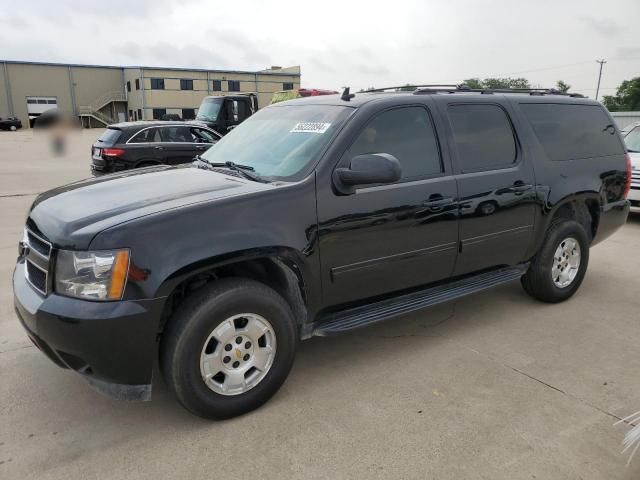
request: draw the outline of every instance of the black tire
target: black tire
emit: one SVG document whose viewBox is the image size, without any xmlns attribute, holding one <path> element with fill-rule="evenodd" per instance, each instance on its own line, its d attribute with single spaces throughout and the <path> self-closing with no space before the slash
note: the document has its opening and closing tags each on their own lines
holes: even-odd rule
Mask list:
<svg viewBox="0 0 640 480">
<path fill-rule="evenodd" d="M 223 419 L 241 415 L 259 407 L 275 394 L 285 380 L 293 364 L 298 338 L 298 330 L 292 312 L 285 300 L 273 290 L 262 284 L 250 279 L 221 279 L 195 292 L 181 303 L 169 321 L 162 338 L 160 364 L 165 381 L 183 406 L 194 414 L 210 419 Z M 200 356 L 205 342 L 214 329 L 228 318 L 243 313 L 254 313 L 267 319 L 275 333 L 276 343 L 275 355 L 270 368 L 262 380 L 246 392 L 230 396 L 217 393 L 204 382 L 200 367 Z"/>
<path fill-rule="evenodd" d="M 553 221 L 547 232 L 542 246 L 531 262 L 529 270 L 521 279 L 522 286 L 529 295 L 538 300 L 549 303 L 555 303 L 563 301 L 571 297 L 579 288 L 584 278 L 588 266 L 590 241 L 589 236 L 583 226 L 576 221 L 561 218 Z M 574 238 L 580 246 L 580 263 L 577 274 L 570 284 L 564 287 L 557 287 L 552 277 L 552 270 L 555 252 L 562 241 L 568 238 Z"/>
</svg>

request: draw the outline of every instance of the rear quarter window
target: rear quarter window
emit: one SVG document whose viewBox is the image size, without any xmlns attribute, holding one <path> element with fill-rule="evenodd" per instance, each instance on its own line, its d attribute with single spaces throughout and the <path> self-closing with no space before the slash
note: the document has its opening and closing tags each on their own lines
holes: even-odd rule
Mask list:
<svg viewBox="0 0 640 480">
<path fill-rule="evenodd" d="M 106 145 L 112 145 L 116 144 L 121 134 L 121 130 L 111 128 L 107 128 L 99 138 L 98 141 L 99 142 Z"/>
<path fill-rule="evenodd" d="M 613 155 L 623 154 L 623 148 L 611 120 L 601 107 L 594 105 L 566 104 L 541 104 L 520 104 L 521 109 L 531 125 L 537 138 L 543 147 L 549 159 L 557 161 L 583 159 Z"/>
</svg>

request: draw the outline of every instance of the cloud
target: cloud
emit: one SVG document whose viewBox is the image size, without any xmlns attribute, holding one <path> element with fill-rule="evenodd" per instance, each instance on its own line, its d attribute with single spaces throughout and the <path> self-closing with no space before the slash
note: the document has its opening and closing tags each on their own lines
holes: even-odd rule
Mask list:
<svg viewBox="0 0 640 480">
<path fill-rule="evenodd" d="M 616 50 L 617 56 L 620 59 L 640 59 L 640 47 L 621 47 Z"/>
<path fill-rule="evenodd" d="M 162 41 L 151 44 L 143 45 L 129 41 L 113 48 L 113 50 L 119 57 L 123 57 L 133 64 L 147 66 L 154 66 L 208 68 L 229 68 L 233 65 L 227 58 L 221 55 L 213 48 L 207 48 L 203 46 L 194 44 L 176 44 Z"/>
<path fill-rule="evenodd" d="M 579 18 L 583 22 L 591 29 L 597 33 L 604 36 L 612 36 L 617 35 L 621 32 L 623 27 L 617 22 L 615 20 L 608 18 L 597 18 L 590 16 L 583 16 Z"/>
</svg>

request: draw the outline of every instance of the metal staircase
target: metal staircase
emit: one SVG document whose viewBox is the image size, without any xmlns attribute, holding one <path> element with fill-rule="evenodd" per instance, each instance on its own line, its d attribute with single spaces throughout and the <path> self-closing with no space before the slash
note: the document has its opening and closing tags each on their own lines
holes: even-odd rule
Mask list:
<svg viewBox="0 0 640 480">
<path fill-rule="evenodd" d="M 78 114 L 82 123 L 84 124 L 85 119 L 90 119 L 92 118 L 106 126 L 117 122 L 117 119 L 112 118 L 111 116 L 102 111 L 106 107 L 111 104 L 117 102 L 128 102 L 125 93 L 117 91 L 112 92 L 108 92 L 93 100 L 90 105 L 78 106 Z"/>
</svg>

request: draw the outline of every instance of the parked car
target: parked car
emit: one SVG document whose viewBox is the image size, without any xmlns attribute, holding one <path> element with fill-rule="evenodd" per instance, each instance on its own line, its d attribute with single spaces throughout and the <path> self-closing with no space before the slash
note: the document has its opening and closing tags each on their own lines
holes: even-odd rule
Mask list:
<svg viewBox="0 0 640 480">
<path fill-rule="evenodd" d="M 21 120 L 15 117 L 11 117 L 1 118 L 0 116 L 0 130 L 4 130 L 15 131 L 18 129 L 22 128 Z"/>
<path fill-rule="evenodd" d="M 252 115 L 258 110 L 257 94 L 253 93 L 241 93 L 233 95 L 228 95 L 208 96 L 203 99 L 198 109 L 195 120 L 205 125 L 209 128 L 217 132 L 221 135 L 225 135 Z"/>
<path fill-rule="evenodd" d="M 636 212 L 640 212 L 640 122 L 636 122 L 623 130 L 622 134 L 631 159 L 631 172 L 632 178 L 630 187 L 629 198 L 632 210 Z"/>
<path fill-rule="evenodd" d="M 30 209 L 13 279 L 14 301 L 18 316 L 32 341 L 58 365 L 74 370 L 98 390 L 117 398 L 149 400 L 156 356 L 164 379 L 182 405 L 199 416 L 222 419 L 248 412 L 266 402 L 284 382 L 293 363 L 299 339 L 343 333 L 519 279 L 528 294 L 542 302 L 562 302 L 576 293 L 586 274 L 590 247 L 606 239 L 625 223 L 629 211 L 630 161 L 610 114 L 595 100 L 541 91 L 510 93 L 451 88 L 309 97 L 276 104 L 260 110 L 190 165 L 152 168 L 81 181 L 39 194 Z M 125 127 L 110 128 L 101 148 L 120 148 L 109 138 L 122 135 Z M 156 139 L 157 126 L 149 124 L 143 135 Z M 494 203 L 494 208 L 482 208 L 481 196 Z M 470 198 L 475 207 L 462 211 Z"/>
<path fill-rule="evenodd" d="M 183 122 L 152 121 L 154 122 L 129 122 L 110 125 L 92 146 L 91 153 L 92 162 L 91 170 L 94 175 L 99 175 L 136 168 L 162 164 L 175 165 L 192 161 L 195 156 L 203 153 L 220 139 L 220 135 L 204 126 Z"/>
</svg>

